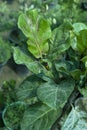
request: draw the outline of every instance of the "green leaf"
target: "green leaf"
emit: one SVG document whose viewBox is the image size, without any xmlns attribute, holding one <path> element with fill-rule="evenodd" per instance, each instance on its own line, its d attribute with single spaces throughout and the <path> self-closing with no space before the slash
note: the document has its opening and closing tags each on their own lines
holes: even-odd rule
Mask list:
<svg viewBox="0 0 87 130">
<path fill-rule="evenodd" d="M 87 98 L 87 86 L 83 87 L 85 88 L 79 88 L 80 93 L 85 97 L 83 98 Z"/>
<path fill-rule="evenodd" d="M 87 46 L 87 29 L 80 31 L 78 36 L 77 37 L 77 46 L 78 50 L 82 53 L 84 53 L 85 50 L 86 52 Z"/>
<path fill-rule="evenodd" d="M 79 34 L 80 31 L 83 30 L 87 29 L 87 26 L 83 23 L 75 23 L 71 26 L 73 26 L 73 29 L 74 33 Z"/>
<path fill-rule="evenodd" d="M 11 48 L 8 42 L 6 44 L 6 40 L 5 42 L 1 37 L 0 39 L 0 63 L 6 63 L 11 56 Z"/>
<path fill-rule="evenodd" d="M 81 53 L 84 53 L 86 51 L 87 47 L 87 29 L 86 29 L 79 31 L 78 34 L 75 35 L 72 31 L 70 35 L 71 39 L 70 38 L 71 41 L 71 45 L 73 49 Z"/>
<path fill-rule="evenodd" d="M 48 50 L 49 50 L 49 46 L 47 41 L 51 36 L 51 30 L 49 22 L 45 19 L 39 16 L 41 15 L 38 15 L 38 12 L 35 8 L 34 10 L 30 10 L 25 13 L 27 14 L 22 14 L 19 16 L 18 23 L 18 27 L 22 30 L 26 37 L 28 37 L 28 41 L 27 42 L 28 46 L 28 50 L 37 58 L 41 58 L 43 55 L 47 54 Z"/>
<path fill-rule="evenodd" d="M 40 42 L 36 42 L 34 38 L 34 41 L 30 39 L 29 38 L 27 42 L 28 46 L 28 50 L 37 58 L 42 58 L 43 55 L 46 55 L 47 51 L 48 53 L 49 47 L 48 42 L 44 42 L 42 43 Z M 40 43 L 42 44 L 40 45 L 39 43 Z"/>
<path fill-rule="evenodd" d="M 56 109 L 61 106 L 65 104 L 68 98 L 72 92 L 74 88 L 75 85 L 73 80 L 69 79 L 71 80 L 65 80 L 60 82 L 58 85 L 53 82 L 49 83 L 49 82 L 42 85 L 37 89 L 37 93 L 38 97 L 41 101 L 54 109 Z"/>
<path fill-rule="evenodd" d="M 25 13 L 27 14 L 22 13 L 19 17 L 18 22 L 18 26 L 22 31 L 26 37 L 32 37 L 32 31 L 35 31 L 35 25 L 37 20 L 38 14 L 37 10 L 30 10 Z"/>
<path fill-rule="evenodd" d="M 3 120 L 5 125 L 9 130 L 13 130 L 20 129 L 20 123 L 22 119 L 26 106 L 24 102 L 16 102 L 14 103 L 13 103 L 7 106 L 3 112 Z"/>
<path fill-rule="evenodd" d="M 66 60 L 62 61 L 57 61 L 55 64 L 56 70 L 59 72 L 65 73 L 66 74 L 70 74 L 68 73 L 72 70 L 73 66 L 73 62 L 69 61 L 64 61 Z"/>
<path fill-rule="evenodd" d="M 64 75 L 68 76 L 66 75 L 71 76 L 76 80 L 79 80 L 82 73 L 80 69 L 79 70 L 77 65 L 78 63 L 77 64 L 75 59 L 75 61 L 61 60 L 57 60 L 55 63 L 56 71 L 57 69 L 58 73 L 59 73 L 63 76 Z M 77 58 L 76 55 L 73 54 L 72 57 L 69 57 L 72 58 L 74 57 L 75 58 Z M 68 52 L 69 52 L 69 51 L 68 50 Z M 74 53 L 74 52 L 73 51 L 73 53 Z"/>
<path fill-rule="evenodd" d="M 75 105 L 77 107 L 73 108 L 72 109 L 65 122 L 61 130 L 87 130 L 87 99 L 83 100 L 85 99 L 81 99 L 77 101 Z M 86 104 L 86 109 L 84 109 L 84 108 Z"/>
<path fill-rule="evenodd" d="M 53 59 L 59 58 L 58 57 L 59 55 L 63 53 L 67 50 L 68 50 L 70 46 L 69 31 L 66 30 L 66 27 L 64 32 L 64 25 L 61 25 L 61 26 L 53 30 L 52 35 L 50 42 L 51 42 L 50 45 L 49 56 Z"/>
<path fill-rule="evenodd" d="M 85 65 L 86 69 L 87 67 L 87 56 L 84 56 L 81 60 Z"/>
<path fill-rule="evenodd" d="M 41 101 L 45 103 L 49 106 L 55 109 L 56 109 L 57 105 L 57 98 L 58 88 L 56 84 L 48 83 L 46 83 L 42 85 L 38 88 L 37 93 L 38 97 Z M 50 99 L 50 100 L 49 101 L 49 99 Z"/>
<path fill-rule="evenodd" d="M 85 97 L 82 97 L 78 98 L 75 102 L 75 106 L 79 108 L 80 111 L 83 111 L 87 113 L 87 98 Z"/>
<path fill-rule="evenodd" d="M 12 48 L 14 49 L 13 55 L 14 57 L 15 62 L 18 64 L 25 64 L 30 71 L 36 74 L 37 74 L 41 72 L 43 67 L 42 68 L 41 64 L 39 64 L 39 62 L 34 59 L 34 60 L 28 55 L 26 55 L 26 54 L 21 51 L 23 50 L 21 50 L 17 47 Z"/>
<path fill-rule="evenodd" d="M 49 130 L 51 127 L 53 123 L 60 114 L 61 112 L 60 110 L 56 111 L 52 110 L 53 109 L 43 104 L 39 103 L 31 106 L 29 106 L 29 108 L 25 111 L 23 119 L 21 123 L 21 130 Z"/>
<path fill-rule="evenodd" d="M 72 77 L 76 80 L 79 80 L 82 73 L 81 70 L 77 69 L 74 70 L 70 72 L 70 73 Z"/>
<path fill-rule="evenodd" d="M 70 44 L 73 49 L 73 50 L 77 51 L 77 40 L 76 36 L 73 31 L 70 31 Z"/>
<path fill-rule="evenodd" d="M 87 35 L 87 26 L 83 23 L 75 23 L 71 26 L 73 26 L 73 31 L 70 32 L 71 41 L 71 45 L 73 49 L 77 50 L 82 53 L 83 53 L 87 46 L 86 43 L 86 41 L 87 37 L 86 39 Z"/>
<path fill-rule="evenodd" d="M 43 83 L 45 82 L 45 81 L 41 79 L 42 78 L 35 76 L 37 75 L 32 75 L 30 76 L 24 80 L 21 84 L 17 89 L 16 93 L 18 100 L 27 102 L 28 103 L 34 102 L 32 101 L 36 98 L 34 97 L 37 97 L 36 91 L 39 86 Z"/>
</svg>

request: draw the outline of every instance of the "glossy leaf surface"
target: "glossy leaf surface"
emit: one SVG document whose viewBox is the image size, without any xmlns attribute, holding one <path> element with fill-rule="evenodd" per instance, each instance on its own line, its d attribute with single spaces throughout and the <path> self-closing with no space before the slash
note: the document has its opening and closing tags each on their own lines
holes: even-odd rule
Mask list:
<svg viewBox="0 0 87 130">
<path fill-rule="evenodd" d="M 49 82 L 42 85 L 38 88 L 37 93 L 40 100 L 46 104 L 54 109 L 58 108 L 60 106 L 64 105 L 66 102 L 68 98 L 72 92 L 74 88 L 74 84 L 75 85 L 73 80 L 68 80 L 64 81 L 61 81 L 58 85 L 54 83 L 49 83 Z"/>
</svg>

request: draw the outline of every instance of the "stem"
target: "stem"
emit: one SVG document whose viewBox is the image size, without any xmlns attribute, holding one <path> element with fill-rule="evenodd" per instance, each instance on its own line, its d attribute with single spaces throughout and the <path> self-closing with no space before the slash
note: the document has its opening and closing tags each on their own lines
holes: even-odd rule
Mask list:
<svg viewBox="0 0 87 130">
<path fill-rule="evenodd" d="M 60 79 L 59 80 L 59 75 L 55 67 L 54 63 L 53 61 L 52 68 L 52 72 L 54 76 L 54 80 L 56 84 L 57 83 L 58 85 L 58 83 Z"/>
</svg>

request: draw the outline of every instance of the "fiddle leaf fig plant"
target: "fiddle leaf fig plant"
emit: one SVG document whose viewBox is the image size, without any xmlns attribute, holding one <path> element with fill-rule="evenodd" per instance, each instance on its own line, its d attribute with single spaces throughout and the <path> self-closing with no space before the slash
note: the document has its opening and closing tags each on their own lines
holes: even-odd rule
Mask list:
<svg viewBox="0 0 87 130">
<path fill-rule="evenodd" d="M 76 103 L 74 108 L 74 102 L 80 95 L 84 97 L 83 87 L 87 86 L 86 85 L 87 75 L 87 70 L 85 66 L 87 58 L 87 54 L 86 50 L 87 46 L 86 44 L 87 38 L 86 39 L 87 34 L 86 25 L 82 23 L 72 23 L 68 20 L 65 19 L 61 25 L 57 27 L 52 30 L 48 19 L 45 19 L 43 15 L 36 9 L 31 9 L 23 13 L 19 17 L 18 22 L 18 26 L 27 38 L 27 42 L 22 44 L 24 48 L 20 47 L 13 47 L 13 55 L 14 59 L 17 64 L 25 64 L 30 71 L 31 71 L 31 75 L 28 76 L 18 87 L 14 87 L 15 96 L 16 98 L 12 102 L 7 104 L 3 113 L 3 119 L 5 126 L 8 130 L 55 130 L 60 129 L 65 130 L 66 128 L 74 130 L 79 127 L 81 121 L 79 118 L 80 116 L 85 125 L 85 118 L 87 114 L 80 109 L 77 109 L 78 105 Z M 74 109 L 71 110 L 71 105 Z M 64 120 L 62 122 L 61 116 Z M 20 115 L 19 112 L 23 112 Z M 65 111 L 66 115 L 63 115 Z M 78 115 L 76 117 L 75 113 Z M 75 121 L 73 122 L 74 117 Z M 77 122 L 78 120 L 78 124 L 76 124 Z"/>
</svg>

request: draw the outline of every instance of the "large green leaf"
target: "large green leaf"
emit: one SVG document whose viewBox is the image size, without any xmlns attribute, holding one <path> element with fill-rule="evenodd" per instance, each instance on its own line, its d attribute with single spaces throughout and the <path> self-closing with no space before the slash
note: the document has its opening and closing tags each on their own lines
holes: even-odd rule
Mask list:
<svg viewBox="0 0 87 130">
<path fill-rule="evenodd" d="M 64 124 L 61 130 L 87 130 L 87 99 L 82 99 L 78 100 L 75 104 L 75 108 L 73 107 L 71 111 Z M 86 104 L 86 108 L 85 106 Z"/>
<path fill-rule="evenodd" d="M 74 84 L 75 85 L 73 80 L 69 79 L 71 80 L 66 80 L 62 81 L 58 84 L 52 83 L 54 82 L 49 82 L 42 85 L 38 88 L 37 93 L 39 99 L 46 104 L 54 109 L 58 108 L 60 106 L 64 105 L 66 102 L 68 98 L 72 92 L 74 88 Z"/>
<path fill-rule="evenodd" d="M 17 47 L 13 47 L 14 50 L 13 55 L 14 59 L 17 64 L 22 64 L 26 65 L 29 70 L 35 74 L 40 74 L 42 71 L 44 77 L 44 73 L 47 77 L 48 76 L 52 78 L 53 78 L 53 75 L 51 71 L 46 69 L 43 64 L 39 63 L 41 62 L 37 60 L 36 59 L 31 57 L 31 56 L 24 52 L 19 48 Z"/>
<path fill-rule="evenodd" d="M 38 12 L 35 8 L 34 10 L 30 10 L 25 13 L 27 14 L 21 14 L 19 17 L 18 23 L 18 27 L 22 30 L 26 37 L 28 37 L 28 41 L 27 42 L 28 46 L 28 50 L 37 58 L 41 58 L 43 54 L 44 55 L 47 54 L 48 50 L 49 50 L 49 46 L 47 41 L 51 36 L 51 30 L 49 22 L 45 19 L 41 17 L 40 18 L 40 14 L 38 17 Z"/>
<path fill-rule="evenodd" d="M 31 103 L 35 100 L 37 96 L 36 91 L 39 86 L 43 83 L 45 82 L 45 81 L 41 79 L 42 78 L 35 76 L 37 75 L 32 75 L 30 76 L 23 81 L 19 87 L 17 87 L 16 95 L 17 95 L 18 100 L 28 102 L 26 103 Z"/>
<path fill-rule="evenodd" d="M 35 30 L 36 23 L 38 15 L 38 14 L 37 10 L 30 10 L 25 13 L 27 14 L 24 14 L 24 13 L 19 16 L 18 22 L 18 26 L 22 31 L 25 35 L 26 37 L 30 37 L 33 38 L 32 35 L 33 37 L 32 32 L 36 31 Z"/>
<path fill-rule="evenodd" d="M 49 130 L 51 127 L 53 123 L 60 114 L 61 113 L 60 109 L 57 111 L 55 111 L 51 108 L 43 104 L 39 103 L 31 106 L 29 106 L 29 108 L 25 111 L 23 119 L 21 123 L 21 130 Z"/>
<path fill-rule="evenodd" d="M 27 56 L 24 52 L 23 54 L 23 51 L 22 51 L 17 47 L 12 48 L 14 49 L 14 54 L 13 52 L 14 59 L 17 64 L 25 64 L 30 71 L 36 74 L 40 73 L 42 71 L 42 67 L 39 63 L 39 62 L 34 59 L 34 61 L 28 54 Z"/>
</svg>

